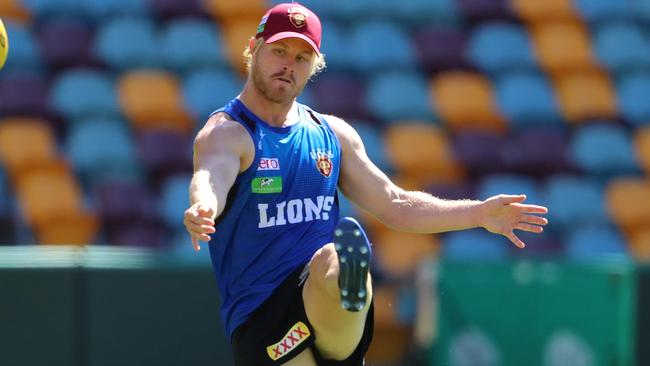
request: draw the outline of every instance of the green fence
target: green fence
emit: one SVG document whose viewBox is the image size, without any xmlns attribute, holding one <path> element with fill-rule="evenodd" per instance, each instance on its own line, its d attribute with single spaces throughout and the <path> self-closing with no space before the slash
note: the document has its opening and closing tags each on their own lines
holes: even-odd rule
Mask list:
<svg viewBox="0 0 650 366">
<path fill-rule="evenodd" d="M 442 263 L 439 284 L 440 309 L 439 314 L 440 333 L 435 355 L 436 365 L 464 366 L 634 366 L 635 336 L 635 301 L 636 281 L 633 266 L 620 263 L 582 265 L 548 261 L 542 262 L 520 261 L 512 263 Z"/>
<path fill-rule="evenodd" d="M 227 366 L 232 365 L 231 353 L 218 316 L 219 303 L 215 281 L 208 264 L 194 265 L 179 263 L 172 257 L 148 251 L 96 247 L 76 248 L 16 247 L 0 249 L 0 366 L 150 366 L 204 365 Z"/>
</svg>

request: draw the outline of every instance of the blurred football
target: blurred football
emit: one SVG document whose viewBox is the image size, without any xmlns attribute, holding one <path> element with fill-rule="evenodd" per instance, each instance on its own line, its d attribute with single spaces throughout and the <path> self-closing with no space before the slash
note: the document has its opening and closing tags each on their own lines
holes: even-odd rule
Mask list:
<svg viewBox="0 0 650 366">
<path fill-rule="evenodd" d="M 1 18 L 0 20 L 0 69 L 3 67 L 7 58 L 9 45 L 6 30 L 3 24 Z"/>
</svg>

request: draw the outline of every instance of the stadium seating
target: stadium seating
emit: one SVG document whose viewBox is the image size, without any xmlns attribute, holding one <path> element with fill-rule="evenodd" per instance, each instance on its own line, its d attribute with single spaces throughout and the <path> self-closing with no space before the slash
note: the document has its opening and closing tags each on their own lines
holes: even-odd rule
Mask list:
<svg viewBox="0 0 650 366">
<path fill-rule="evenodd" d="M 510 19 L 514 17 L 513 10 L 508 0 L 458 0 L 458 6 L 462 15 L 466 18 L 475 22 L 479 21 L 500 20 Z"/>
<path fill-rule="evenodd" d="M 159 18 L 164 19 L 179 17 L 179 18 L 186 17 L 198 17 L 196 18 L 207 16 L 207 10 L 204 6 L 202 0 L 147 0 L 147 4 L 152 14 Z"/>
<path fill-rule="evenodd" d="M 16 191 L 22 205 L 26 219 L 35 229 L 38 242 L 45 244 L 83 244 L 92 243 L 97 229 L 97 221 L 94 215 L 88 212 L 84 207 L 82 190 L 69 170 L 63 162 L 55 162 L 50 165 L 32 169 L 19 178 L 16 185 Z"/>
<path fill-rule="evenodd" d="M 635 148 L 637 160 L 639 164 L 646 174 L 646 175 L 650 175 L 650 127 L 644 127 L 638 129 L 635 134 L 634 138 L 635 142 Z"/>
<path fill-rule="evenodd" d="M 46 80 L 37 74 L 20 72 L 11 73 L 7 72 L 0 80 L 0 95 L 3 95 L 0 99 L 0 116 L 10 116 L 14 115 L 29 116 L 48 117 L 50 113 L 50 107 L 48 104 L 48 91 L 49 87 Z"/>
<path fill-rule="evenodd" d="M 132 123 L 136 130 L 157 129 L 168 129 L 182 133 L 189 133 L 193 128 L 193 121 L 183 105 L 182 96 L 178 79 L 175 75 L 161 70 L 135 70 L 121 75 L 118 81 L 118 97 L 123 112 Z"/>
<path fill-rule="evenodd" d="M 28 170 L 41 166 L 48 165 L 57 160 L 55 137 L 46 122 L 39 119 L 14 117 L 4 119 L 0 121 L 0 159 L 8 172 L 12 179 L 17 179 Z"/>
<path fill-rule="evenodd" d="M 98 214 L 101 218 L 106 236 L 111 243 L 117 245 L 158 248 L 162 248 L 170 245 L 169 241 L 165 239 L 166 232 L 159 218 L 155 213 L 158 207 L 156 199 L 148 186 L 139 182 L 131 181 L 118 177 L 101 181 L 96 186 L 95 193 Z"/>
<path fill-rule="evenodd" d="M 93 35 L 92 30 L 88 25 L 81 21 L 68 19 L 54 19 L 43 24 L 38 34 L 38 38 L 43 58 L 46 63 L 52 67 L 57 68 L 62 68 L 74 66 L 83 66 L 92 65 L 97 62 L 93 51 Z M 64 43 L 60 40 L 66 40 Z"/>
<path fill-rule="evenodd" d="M 110 178 L 137 179 L 141 174 L 141 168 L 138 164 L 137 152 L 133 138 L 125 122 L 113 119 L 88 119 L 74 125 L 69 134 L 67 141 L 67 155 L 76 173 L 87 183 L 93 185 Z"/>
<path fill-rule="evenodd" d="M 392 165 L 397 171 L 422 184 L 437 182 L 456 182 L 462 179 L 464 173 L 462 168 L 455 159 L 449 139 L 441 129 L 431 124 L 412 122 L 395 123 L 388 127 L 385 136 L 389 157 Z"/>
<path fill-rule="evenodd" d="M 503 131 L 505 127 L 505 122 L 499 113 L 489 80 L 481 75 L 475 73 L 450 71 L 442 73 L 432 80 L 431 87 L 432 102 L 437 112 L 450 129 L 454 130 L 467 129 L 485 130 L 495 132 Z"/>
<path fill-rule="evenodd" d="M 538 177 L 544 177 L 552 174 L 570 172 L 576 170 L 570 158 L 569 150 L 570 144 L 570 138 L 563 126 L 543 126 L 531 127 L 514 132 L 504 143 L 501 156 L 504 161 L 506 171 L 513 171 Z"/>
<path fill-rule="evenodd" d="M 366 122 L 348 121 L 355 129 L 360 136 L 362 140 L 368 156 L 382 171 L 390 172 L 394 169 L 390 165 L 385 146 L 385 142 L 382 135 L 377 129 L 377 128 Z"/>
<path fill-rule="evenodd" d="M 578 11 L 582 19 L 590 23 L 594 23 L 622 19 L 629 19 L 630 16 L 631 4 L 635 2 L 611 0 L 601 0 L 597 1 L 585 0 L 574 0 L 574 6 Z"/>
<path fill-rule="evenodd" d="M 376 246 L 376 270 L 401 279 L 400 286 L 377 286 L 375 301 L 377 331 L 369 362 L 384 365 L 397 363 L 411 343 L 408 325 L 399 315 L 400 287 L 425 255 L 452 260 L 493 261 L 519 256 L 587 261 L 629 257 L 650 263 L 650 182 L 650 46 L 647 29 L 650 22 L 650 0 L 406 0 L 397 3 L 372 0 L 303 0 L 322 20 L 327 69 L 310 81 L 299 100 L 322 113 L 340 116 L 356 128 L 371 159 L 401 188 L 422 190 L 446 199 L 485 198 L 499 193 L 528 194 L 527 202 L 549 205 L 549 224 L 542 235 L 518 232 L 528 248 L 519 251 L 507 239 L 479 229 L 436 236 L 399 233 L 391 230 L 341 196 L 341 213 L 360 218 Z M 242 54 L 268 6 L 285 0 L 0 0 L 0 16 L 7 27 L 10 43 L 10 58 L 0 73 L 0 245 L 22 243 L 61 244 L 97 243 L 171 250 L 189 260 L 208 262 L 208 255 L 194 256 L 181 220 L 192 170 L 192 138 L 208 117 L 240 92 L 246 77 Z"/>
<path fill-rule="evenodd" d="M 535 25 L 531 29 L 531 34 L 535 50 L 539 58 L 539 62 L 542 68 L 552 75 L 568 72 L 584 71 L 598 68 L 595 58 L 592 52 L 588 32 L 584 25 L 578 22 L 560 22 L 554 23 L 548 22 L 544 22 Z"/>
<path fill-rule="evenodd" d="M 453 145 L 455 155 L 460 162 L 471 171 L 481 175 L 485 174 L 501 172 L 505 169 L 505 163 L 503 153 L 503 148 L 506 138 L 500 134 L 488 132 L 462 131 L 453 136 Z"/>
<path fill-rule="evenodd" d="M 111 118 L 118 117 L 120 113 L 118 105 L 114 80 L 106 73 L 101 71 L 89 69 L 71 69 L 68 71 L 60 73 L 58 79 L 53 82 L 50 99 L 51 103 L 58 113 L 73 121 L 86 118 Z"/>
<path fill-rule="evenodd" d="M 161 191 L 161 202 L 162 218 L 167 226 L 172 229 L 182 229 L 183 225 L 182 216 L 188 204 L 188 189 L 190 182 L 190 178 L 189 174 L 180 174 L 178 175 L 169 177 L 163 184 Z"/>
<path fill-rule="evenodd" d="M 255 35 L 255 31 L 261 18 L 249 13 L 245 18 L 236 18 L 232 21 L 223 23 L 221 28 L 222 40 L 223 38 L 227 59 L 232 69 L 237 73 L 245 76 L 245 66 L 242 55 L 245 48 L 249 43 L 249 39 Z M 217 0 L 218 3 L 223 1 Z"/>
<path fill-rule="evenodd" d="M 466 56 L 466 51 L 467 35 L 459 29 L 454 27 L 426 26 L 417 30 L 414 35 L 414 46 L 418 54 L 420 68 L 428 74 L 436 73 L 444 70 L 469 68 L 470 63 Z"/>
<path fill-rule="evenodd" d="M 202 68 L 222 66 L 226 65 L 226 59 L 222 53 L 223 47 L 215 24 L 205 21 L 184 19 L 171 21 L 163 31 L 160 40 L 161 48 L 160 52 L 163 60 L 163 64 L 168 68 L 181 72 L 185 72 Z M 192 42 L 188 42 L 191 38 Z"/>
<path fill-rule="evenodd" d="M 465 231 L 453 232 L 442 235 L 442 255 L 449 260 L 458 261 L 492 261 L 505 260 L 508 256 L 508 239 L 494 235 L 482 229 L 475 229 Z"/>
<path fill-rule="evenodd" d="M 374 252 L 376 260 L 381 262 L 380 266 L 392 277 L 396 277 L 407 278 L 413 275 L 418 262 L 423 258 L 438 252 L 439 248 L 438 237 L 431 235 L 408 233 L 387 229 L 385 229 L 378 234 L 373 242 L 374 248 Z"/>
<path fill-rule="evenodd" d="M 571 0 L 548 0 L 544 1 L 530 0 L 510 0 L 510 4 L 514 10 L 515 14 L 525 21 L 531 23 L 535 23 L 551 21 L 559 21 L 574 20 L 578 18 L 578 14 L 575 9 Z"/>
<path fill-rule="evenodd" d="M 534 202 L 537 204 L 545 204 L 544 198 L 540 191 L 540 187 L 536 181 L 528 176 L 511 174 L 493 174 L 483 178 L 477 188 L 477 198 L 484 199 L 500 194 L 509 194 L 513 195 L 526 194 L 526 202 Z"/>
<path fill-rule="evenodd" d="M 646 103 L 648 93 L 650 93 L 650 74 L 644 73 L 632 73 L 620 78 L 617 87 L 617 92 L 621 115 L 630 122 L 639 125 L 650 123 L 650 106 Z"/>
<path fill-rule="evenodd" d="M 389 73 L 383 73 L 373 77 L 368 83 L 365 103 L 367 111 L 371 111 L 379 120 L 413 119 L 428 120 L 432 118 L 433 114 L 429 101 L 427 84 L 423 76 L 410 72 L 393 72 Z M 396 89 L 400 90 L 400 93 L 395 93 Z"/>
<path fill-rule="evenodd" d="M 139 68 L 156 67 L 162 63 L 161 50 L 157 29 L 153 21 L 146 18 L 124 17 L 107 19 L 97 31 L 94 49 L 94 54 L 103 62 L 115 69 L 122 70 L 139 67 Z"/>
<path fill-rule="evenodd" d="M 149 16 L 149 5 L 147 0 L 113 0 L 109 1 L 101 0 L 66 0 L 69 1 L 75 1 L 79 3 L 88 16 L 92 19 L 98 20 L 114 18 L 124 16 Z"/>
<path fill-rule="evenodd" d="M 597 225 L 605 225 L 609 220 L 606 209 L 603 186 L 596 180 L 577 176 L 561 175 L 550 177 L 545 186 L 545 200 L 548 205 L 549 211 L 549 220 L 556 225 L 561 226 L 566 230 L 582 225 L 590 224 Z"/>
<path fill-rule="evenodd" d="M 210 14 L 222 22 L 231 22 L 241 18 L 250 18 L 259 20 L 265 12 L 267 7 L 264 0 L 244 0 L 232 1 L 210 0 L 203 0 L 203 4 Z M 251 28 L 252 36 L 256 27 L 255 28 Z"/>
<path fill-rule="evenodd" d="M 518 69 L 533 70 L 537 67 L 532 50 L 531 42 L 526 31 L 522 26 L 511 23 L 503 22 L 482 23 L 473 33 L 469 41 L 468 50 L 471 59 L 473 63 L 481 68 L 484 72 L 493 74 L 507 72 Z"/>
<path fill-rule="evenodd" d="M 613 73 L 617 74 L 626 73 L 632 70 L 647 70 L 650 65 L 650 46 L 643 33 L 642 29 L 631 23 L 622 22 L 620 23 L 604 24 L 596 28 L 593 35 L 594 49 L 600 63 Z"/>
<path fill-rule="evenodd" d="M 629 239 L 629 245 L 631 254 L 637 261 L 645 263 L 650 262 L 650 230 L 647 229 L 643 230 L 639 230 L 632 235 Z"/>
<path fill-rule="evenodd" d="M 201 126 L 204 122 L 213 111 L 223 106 L 240 92 L 242 84 L 238 77 L 228 70 L 208 68 L 210 69 L 200 69 L 192 71 L 182 81 L 182 86 L 183 104 L 186 110 L 190 112 L 194 120 Z"/>
<path fill-rule="evenodd" d="M 11 39 L 11 57 L 8 58 L 3 69 L 3 74 L 7 72 L 19 70 L 37 73 L 41 73 L 44 66 L 41 52 L 35 35 L 31 33 L 27 25 L 15 23 L 8 20 L 5 24 L 8 39 Z"/>
<path fill-rule="evenodd" d="M 647 178 L 629 177 L 621 177 L 611 182 L 606 189 L 606 195 L 608 212 L 613 221 L 620 227 L 628 233 L 650 227 L 650 208 L 647 204 L 647 197 L 650 197 L 650 183 Z"/>
<path fill-rule="evenodd" d="M 578 262 L 587 263 L 594 261 L 626 260 L 630 257 L 624 239 L 617 230 L 606 226 L 585 226 L 573 230 L 567 239 L 566 254 L 568 259 Z"/>
<path fill-rule="evenodd" d="M 4 20 L 10 19 L 15 22 L 23 24 L 30 21 L 31 15 L 21 0 L 4 0 L 0 2 L 0 14 L 2 14 Z"/>
<path fill-rule="evenodd" d="M 557 78 L 555 83 L 556 87 L 557 98 L 565 119 L 572 123 L 578 123 L 596 119 L 614 119 L 618 115 L 615 92 L 607 75 L 596 72 L 583 72 L 577 73 L 565 74 Z"/>
<path fill-rule="evenodd" d="M 405 30 L 390 22 L 375 20 L 356 24 L 351 30 L 349 36 L 349 49 L 351 59 L 354 60 L 354 66 L 359 72 L 366 73 L 376 72 L 380 70 L 383 72 L 398 69 L 406 70 L 414 68 L 417 63 L 417 58 L 415 49 Z"/>
<path fill-rule="evenodd" d="M 548 80 L 543 76 L 536 73 L 526 72 L 512 72 L 499 77 L 495 84 L 496 95 L 498 104 L 501 112 L 509 121 L 513 126 L 540 125 L 552 125 L 561 123 L 557 102 L 551 86 Z"/>
<path fill-rule="evenodd" d="M 629 133 L 622 128 L 611 124 L 606 123 L 587 126 L 577 131 L 573 138 L 571 145 L 571 155 L 574 163 L 584 171 L 591 174 L 599 176 L 606 176 L 620 174 L 633 173 L 638 171 L 638 165 L 635 158 L 634 150 Z"/>
<path fill-rule="evenodd" d="M 346 119 L 368 119 L 369 113 L 366 109 L 365 101 L 366 89 L 365 83 L 359 78 L 352 75 L 331 72 L 316 77 L 318 81 L 309 86 L 315 99 L 313 107 L 322 113 L 333 114 Z"/>
<path fill-rule="evenodd" d="M 172 131 L 158 130 L 151 130 L 149 131 L 144 131 L 138 135 L 137 142 L 139 159 L 143 164 L 152 182 L 161 182 L 167 177 L 171 175 L 187 172 L 192 170 L 192 138 L 188 135 L 176 133 Z"/>
</svg>

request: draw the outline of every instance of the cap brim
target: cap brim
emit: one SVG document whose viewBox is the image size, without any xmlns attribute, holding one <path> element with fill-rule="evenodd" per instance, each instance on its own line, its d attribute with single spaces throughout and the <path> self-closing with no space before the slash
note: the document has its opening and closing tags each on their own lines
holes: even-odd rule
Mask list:
<svg viewBox="0 0 650 366">
<path fill-rule="evenodd" d="M 271 43 L 284 39 L 289 38 L 298 38 L 303 40 L 309 44 L 317 54 L 320 54 L 319 48 L 317 46 L 309 37 L 301 33 L 293 32 L 279 32 L 265 40 L 266 44 Z"/>
</svg>

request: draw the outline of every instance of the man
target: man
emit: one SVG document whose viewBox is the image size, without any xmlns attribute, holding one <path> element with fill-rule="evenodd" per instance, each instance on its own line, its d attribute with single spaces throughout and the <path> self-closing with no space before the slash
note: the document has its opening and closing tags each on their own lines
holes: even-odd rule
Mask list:
<svg viewBox="0 0 650 366">
<path fill-rule="evenodd" d="M 428 233 L 479 227 L 507 236 L 518 248 L 525 246 L 514 233 L 514 229 L 540 233 L 547 220 L 532 214 L 545 214 L 547 208 L 522 204 L 526 196 L 496 196 L 483 201 L 445 201 L 421 192 L 408 192 L 396 186 L 367 157 L 360 137 L 348 123 L 333 116 L 324 116 L 295 101 L 312 75 L 324 67 L 324 58 L 320 52 L 321 25 L 317 16 L 301 4 L 279 4 L 267 12 L 245 53 L 249 73 L 247 81 L 240 95 L 210 117 L 195 139 L 195 170 L 190 187 L 191 207 L 185 211 L 184 221 L 196 251 L 200 241 L 207 241 L 223 301 L 221 314 L 232 343 L 236 365 L 361 365 L 372 336 L 372 288 L 369 274 L 370 247 L 363 229 L 351 218 L 338 219 L 337 187 L 350 199 L 388 225 L 400 230 Z"/>
</svg>

